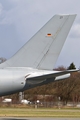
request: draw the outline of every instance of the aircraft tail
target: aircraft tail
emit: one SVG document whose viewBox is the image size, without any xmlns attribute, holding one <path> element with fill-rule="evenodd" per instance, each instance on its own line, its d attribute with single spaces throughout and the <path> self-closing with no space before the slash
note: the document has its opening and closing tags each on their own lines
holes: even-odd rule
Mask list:
<svg viewBox="0 0 80 120">
<path fill-rule="evenodd" d="M 71 15 L 56 15 L 45 24 L 31 39 L 18 51 L 15 55 L 5 62 L 0 65 L 0 68 L 11 67 L 30 67 L 39 69 L 43 69 L 52 70 L 56 62 L 61 50 L 64 43 L 71 27 L 76 16 L 75 14 Z"/>
</svg>

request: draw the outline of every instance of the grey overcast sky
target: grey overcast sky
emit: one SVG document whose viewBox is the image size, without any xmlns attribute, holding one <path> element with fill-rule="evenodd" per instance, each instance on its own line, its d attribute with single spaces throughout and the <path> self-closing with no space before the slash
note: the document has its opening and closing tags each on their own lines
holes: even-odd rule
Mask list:
<svg viewBox="0 0 80 120">
<path fill-rule="evenodd" d="M 62 65 L 66 67 L 68 67 L 73 61 L 77 69 L 78 68 L 80 67 L 80 0 L 0 0 L 0 57 L 3 57 L 8 59 L 18 50 L 34 35 L 49 19 L 56 14 L 77 14 L 77 16 L 76 18 L 69 34 L 62 50 L 60 54 L 55 67 L 57 67 Z"/>
</svg>

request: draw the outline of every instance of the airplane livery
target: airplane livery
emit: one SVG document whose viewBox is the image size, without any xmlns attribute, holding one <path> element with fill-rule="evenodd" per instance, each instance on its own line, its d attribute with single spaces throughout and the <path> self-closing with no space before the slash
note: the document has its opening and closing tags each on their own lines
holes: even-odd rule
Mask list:
<svg viewBox="0 0 80 120">
<path fill-rule="evenodd" d="M 69 77 L 71 72 L 74 72 L 78 70 L 55 71 L 53 69 L 54 67 L 61 50 L 66 39 L 76 16 L 75 14 L 71 15 L 56 15 L 51 18 L 33 37 L 15 54 L 8 60 L 1 64 L 0 65 L 0 96 L 2 96 L 9 95 L 14 93 L 23 91 L 38 86 L 59 80 L 64 79 Z"/>
</svg>

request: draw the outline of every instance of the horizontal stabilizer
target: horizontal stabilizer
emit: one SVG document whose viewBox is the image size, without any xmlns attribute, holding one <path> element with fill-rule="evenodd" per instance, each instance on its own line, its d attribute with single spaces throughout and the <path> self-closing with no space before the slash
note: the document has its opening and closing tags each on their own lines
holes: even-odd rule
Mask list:
<svg viewBox="0 0 80 120">
<path fill-rule="evenodd" d="M 27 82 L 32 84 L 33 83 L 39 83 L 45 81 L 45 80 L 50 78 L 54 78 L 64 75 L 75 72 L 80 71 L 77 69 L 73 69 L 73 70 L 59 71 L 54 71 L 52 74 L 52 72 L 48 74 L 49 73 L 45 74 L 47 73 L 40 75 L 34 76 L 34 74 L 30 76 L 29 75 L 26 79 L 26 81 L 29 81 Z"/>
</svg>

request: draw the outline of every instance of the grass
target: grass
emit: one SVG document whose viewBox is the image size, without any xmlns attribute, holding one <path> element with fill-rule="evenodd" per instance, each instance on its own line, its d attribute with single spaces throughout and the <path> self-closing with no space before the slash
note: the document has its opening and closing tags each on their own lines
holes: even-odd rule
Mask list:
<svg viewBox="0 0 80 120">
<path fill-rule="evenodd" d="M 33 109 L 29 108 L 31 109 L 25 108 L 0 108 L 0 116 L 3 117 L 80 117 L 80 109 L 54 109 L 50 108 L 50 109 L 45 108 L 43 109 L 44 108 L 39 109 L 38 107 L 38 109 L 32 108 Z"/>
</svg>

